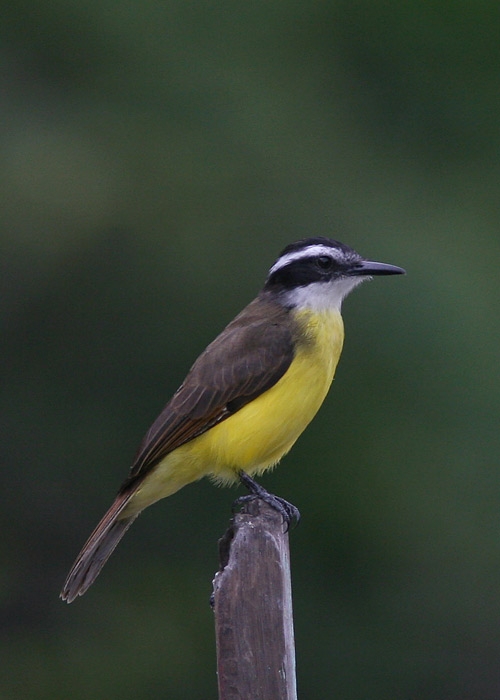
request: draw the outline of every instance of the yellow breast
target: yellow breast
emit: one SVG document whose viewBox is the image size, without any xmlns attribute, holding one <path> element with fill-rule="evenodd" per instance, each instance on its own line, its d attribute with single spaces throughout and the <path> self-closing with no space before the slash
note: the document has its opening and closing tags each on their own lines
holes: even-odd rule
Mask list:
<svg viewBox="0 0 500 700">
<path fill-rule="evenodd" d="M 236 482 L 240 469 L 252 475 L 261 473 L 274 465 L 287 453 L 321 406 L 331 384 L 342 349 L 344 335 L 342 318 L 338 310 L 326 309 L 319 311 L 304 310 L 296 313 L 295 320 L 298 329 L 295 356 L 288 370 L 275 385 L 225 420 L 172 452 L 146 477 L 125 511 L 127 516 L 141 510 L 155 501 L 173 493 L 185 485 L 208 475 L 221 482 Z"/>
<path fill-rule="evenodd" d="M 235 414 L 197 439 L 203 449 L 207 449 L 207 457 L 212 464 L 211 472 L 217 478 L 227 482 L 235 479 L 235 472 L 242 469 L 250 474 L 257 474 L 274 465 L 292 446 L 319 409 L 330 387 L 341 352 L 344 336 L 342 318 L 338 311 L 324 310 L 320 312 L 303 311 L 297 312 L 296 321 L 300 328 L 295 357 L 286 373 L 273 387 L 245 406 Z"/>
</svg>

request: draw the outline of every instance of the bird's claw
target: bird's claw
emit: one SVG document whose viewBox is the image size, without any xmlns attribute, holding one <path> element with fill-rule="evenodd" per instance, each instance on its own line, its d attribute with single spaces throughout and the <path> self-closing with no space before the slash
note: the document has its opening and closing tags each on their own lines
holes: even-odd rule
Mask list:
<svg viewBox="0 0 500 700">
<path fill-rule="evenodd" d="M 266 503 L 282 515 L 283 521 L 286 525 L 285 532 L 288 532 L 291 527 L 295 527 L 299 524 L 301 516 L 297 507 L 284 499 L 268 492 L 263 489 L 259 494 L 250 494 L 241 496 L 234 501 L 232 505 L 232 509 L 233 513 L 243 505 L 256 499 L 260 499 Z"/>
</svg>

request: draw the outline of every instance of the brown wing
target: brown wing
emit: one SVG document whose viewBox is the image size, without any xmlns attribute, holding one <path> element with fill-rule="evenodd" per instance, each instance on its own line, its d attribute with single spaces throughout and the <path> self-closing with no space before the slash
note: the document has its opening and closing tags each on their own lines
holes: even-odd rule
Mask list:
<svg viewBox="0 0 500 700">
<path fill-rule="evenodd" d="M 208 430 L 216 424 L 228 417 L 275 384 L 287 370 L 293 358 L 293 327 L 288 310 L 278 304 L 269 302 L 261 295 L 244 309 L 204 351 L 194 364 L 183 383 L 148 431 L 140 447 L 128 478 L 122 486 L 122 492 L 147 473 L 171 451 Z"/>
</svg>

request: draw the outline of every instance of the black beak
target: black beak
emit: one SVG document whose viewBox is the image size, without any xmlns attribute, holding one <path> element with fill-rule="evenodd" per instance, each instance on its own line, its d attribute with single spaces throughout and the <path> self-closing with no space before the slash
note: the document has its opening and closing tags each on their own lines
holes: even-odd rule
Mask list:
<svg viewBox="0 0 500 700">
<path fill-rule="evenodd" d="M 405 274 L 406 271 L 402 268 L 389 264 L 365 260 L 356 263 L 348 273 L 351 276 L 365 276 L 386 275 Z"/>
</svg>

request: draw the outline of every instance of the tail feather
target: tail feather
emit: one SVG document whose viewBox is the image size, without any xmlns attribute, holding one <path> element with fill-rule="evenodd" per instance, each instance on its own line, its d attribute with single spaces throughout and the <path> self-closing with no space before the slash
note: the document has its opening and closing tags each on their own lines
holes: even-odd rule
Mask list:
<svg viewBox="0 0 500 700">
<path fill-rule="evenodd" d="M 101 520 L 81 550 L 68 575 L 60 595 L 61 599 L 70 603 L 77 597 L 83 595 L 95 580 L 106 562 L 139 513 L 119 519 L 120 515 L 129 501 L 134 491 L 118 496 L 110 508 Z"/>
</svg>

